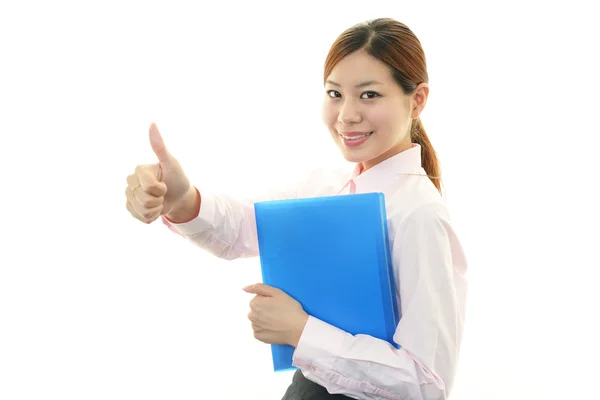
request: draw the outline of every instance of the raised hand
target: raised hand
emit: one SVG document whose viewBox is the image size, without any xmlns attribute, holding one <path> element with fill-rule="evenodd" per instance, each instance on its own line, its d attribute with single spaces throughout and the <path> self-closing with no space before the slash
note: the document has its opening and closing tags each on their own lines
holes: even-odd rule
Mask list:
<svg viewBox="0 0 600 400">
<path fill-rule="evenodd" d="M 156 125 L 152 123 L 149 130 L 149 137 L 152 148 L 158 159 L 158 163 L 146 165 L 139 165 L 135 168 L 135 172 L 127 177 L 126 195 L 127 199 L 126 207 L 132 216 L 145 223 L 151 223 L 162 215 L 172 212 L 186 197 L 190 197 L 192 189 L 195 193 L 180 164 L 167 149 Z"/>
</svg>

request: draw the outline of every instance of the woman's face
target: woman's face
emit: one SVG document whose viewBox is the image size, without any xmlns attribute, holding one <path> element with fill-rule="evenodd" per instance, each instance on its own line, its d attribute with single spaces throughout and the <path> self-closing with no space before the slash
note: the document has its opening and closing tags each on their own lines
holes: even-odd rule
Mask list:
<svg viewBox="0 0 600 400">
<path fill-rule="evenodd" d="M 410 130 L 413 118 L 417 118 L 424 105 L 428 90 L 427 85 L 423 84 L 410 96 L 405 95 L 402 89 L 395 81 L 389 68 L 383 63 L 362 51 L 357 51 L 340 60 L 328 77 L 325 86 L 325 98 L 323 106 L 323 120 L 346 160 L 362 164 L 365 170 L 390 157 L 411 147 Z"/>
</svg>

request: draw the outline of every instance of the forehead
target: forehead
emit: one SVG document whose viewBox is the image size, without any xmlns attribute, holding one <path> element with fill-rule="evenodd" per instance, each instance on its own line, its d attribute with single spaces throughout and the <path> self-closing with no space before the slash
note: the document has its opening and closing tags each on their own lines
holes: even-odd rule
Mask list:
<svg viewBox="0 0 600 400">
<path fill-rule="evenodd" d="M 388 66 L 382 62 L 369 55 L 365 52 L 361 50 L 350 54 L 338 62 L 329 75 L 328 79 L 336 82 L 343 86 L 356 84 L 360 81 L 375 80 L 385 84 L 394 84 L 391 72 Z"/>
</svg>

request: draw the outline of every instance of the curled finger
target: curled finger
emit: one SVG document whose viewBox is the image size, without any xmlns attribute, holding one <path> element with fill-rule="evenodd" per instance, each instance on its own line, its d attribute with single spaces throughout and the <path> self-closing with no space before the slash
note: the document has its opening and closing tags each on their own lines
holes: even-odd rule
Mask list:
<svg viewBox="0 0 600 400">
<path fill-rule="evenodd" d="M 134 217 L 142 222 L 145 222 L 132 205 L 130 201 L 128 200 L 126 203 L 126 207 L 130 214 Z"/>
<path fill-rule="evenodd" d="M 163 206 L 163 198 L 153 198 L 142 191 L 140 186 L 132 188 L 128 186 L 126 189 L 126 195 L 128 200 L 141 217 L 146 218 L 150 218 L 162 212 Z"/>
<path fill-rule="evenodd" d="M 151 196 L 157 197 L 161 197 L 165 195 L 167 191 L 166 184 L 158 179 L 159 174 L 158 171 L 161 168 L 156 164 L 152 165 L 141 165 L 136 167 L 135 174 L 142 188 L 145 193 Z"/>
</svg>

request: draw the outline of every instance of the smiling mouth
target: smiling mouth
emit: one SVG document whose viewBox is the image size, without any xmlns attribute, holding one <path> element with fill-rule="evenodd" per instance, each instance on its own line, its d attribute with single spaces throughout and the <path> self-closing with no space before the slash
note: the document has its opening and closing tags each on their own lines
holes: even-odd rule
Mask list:
<svg viewBox="0 0 600 400">
<path fill-rule="evenodd" d="M 373 132 L 369 132 L 364 134 L 359 135 L 345 136 L 347 135 L 340 134 L 340 136 L 346 140 L 357 140 L 368 137 L 369 136 L 373 134 Z"/>
</svg>

